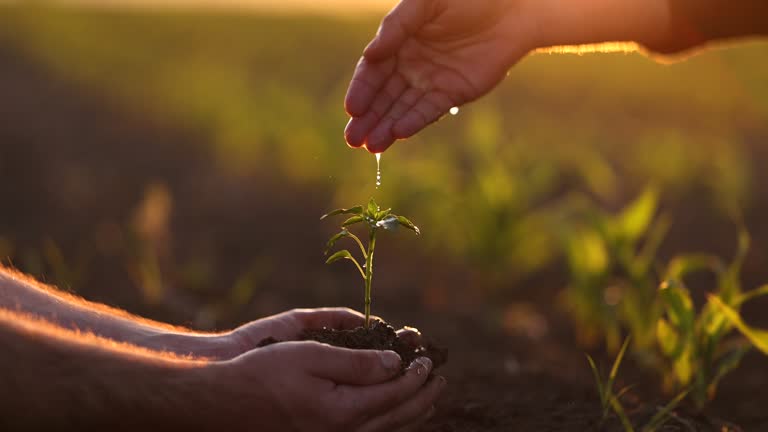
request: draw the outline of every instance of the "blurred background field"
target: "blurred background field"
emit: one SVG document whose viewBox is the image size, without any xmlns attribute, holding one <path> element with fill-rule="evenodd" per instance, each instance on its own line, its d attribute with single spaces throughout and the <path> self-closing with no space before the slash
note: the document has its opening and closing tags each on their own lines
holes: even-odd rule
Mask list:
<svg viewBox="0 0 768 432">
<path fill-rule="evenodd" d="M 384 153 L 382 161 L 383 186 L 375 189 L 376 167 L 373 155 L 344 146 L 342 100 L 357 57 L 376 29 L 380 12 L 297 7 L 278 10 L 223 8 L 98 8 L 29 1 L 0 4 L 0 255 L 5 262 L 70 291 L 149 317 L 206 330 L 223 329 L 287 308 L 338 305 L 362 308 L 362 290 L 352 267 L 324 265 L 323 246 L 336 227 L 318 217 L 329 209 L 366 202 L 370 196 L 410 218 L 422 228 L 420 239 L 406 233 L 383 236 L 378 245 L 372 311 L 399 325 L 410 323 L 447 342 L 456 378 L 452 388 L 464 418 L 491 419 L 495 412 L 530 412 L 550 419 L 554 377 L 589 378 L 573 324 L 565 316 L 561 295 L 566 286 L 590 286 L 593 267 L 612 284 L 609 251 L 583 224 L 598 212 L 617 212 L 642 195 L 633 224 L 643 226 L 654 212 L 670 223 L 652 270 L 681 252 L 707 252 L 729 261 L 736 252 L 737 222 L 742 216 L 753 242 L 742 273 L 746 289 L 768 281 L 768 146 L 768 42 L 752 42 L 710 51 L 680 63 L 660 64 L 637 53 L 569 55 L 534 54 L 520 62 L 495 92 Z M 742 397 L 761 393 L 768 381 L 763 358 L 753 354 L 732 384 L 724 383 L 714 412 L 758 429 L 768 425 L 760 399 Z M 477 392 L 476 399 L 493 405 L 481 414 L 465 413 L 471 380 L 488 384 Z M 767 326 L 763 300 L 744 306 L 750 321 Z M 697 302 L 714 281 L 705 277 L 695 280 Z M 524 388 L 534 394 L 520 405 L 508 388 Z M 575 265 L 586 271 L 587 279 L 578 280 Z"/>
<path fill-rule="evenodd" d="M 674 248 L 711 247 L 719 243 L 686 234 L 689 219 L 716 222 L 699 230 L 722 241 L 725 252 L 731 249 L 735 231 L 725 209 L 765 207 L 766 191 L 760 191 L 768 120 L 768 43 L 756 43 L 711 52 L 681 63 L 661 65 L 638 54 L 564 55 L 537 54 L 524 59 L 497 91 L 383 155 L 383 187 L 376 191 L 374 156 L 345 148 L 342 133 L 346 118 L 341 102 L 356 59 L 378 24 L 374 15 L 350 16 L 195 10 L 92 9 L 21 2 L 0 8 L 0 46 L 7 63 L 26 63 L 45 84 L 57 88 L 48 95 L 34 82 L 26 89 L 9 81 L 3 84 L 14 92 L 3 94 L 3 153 L 35 152 L 35 163 L 23 169 L 43 191 L 3 171 L 3 182 L 26 206 L 5 206 L 2 228 L 6 254 L 23 270 L 46 273 L 57 268 L 51 255 L 63 254 L 61 266 L 73 267 L 72 241 L 88 256 L 100 229 L 122 234 L 115 249 L 142 249 L 124 240 L 126 232 L 139 239 L 132 243 L 168 243 L 142 247 L 166 257 L 137 255 L 155 270 L 134 271 L 141 279 L 149 303 L 163 304 L 162 287 L 173 281 L 180 291 L 222 289 L 222 284 L 240 288 L 234 296 L 245 304 L 261 284 L 268 284 L 281 266 L 273 261 L 303 259 L 298 267 L 309 274 L 293 275 L 303 290 L 315 291 L 312 273 L 337 273 L 322 266 L 319 237 L 333 229 L 316 219 L 327 208 L 364 202 L 371 195 L 418 221 L 424 234 L 420 240 L 393 239 L 382 247 L 404 251 L 384 272 L 432 274 L 434 267 L 411 268 L 408 254 L 466 269 L 476 289 L 521 289 L 518 282 L 537 272 L 557 273 L 561 229 L 572 210 L 591 202 L 615 210 L 651 184 L 661 190 L 663 202 L 680 213 L 670 236 L 682 239 Z M 150 126 L 120 137 L 104 131 L 104 117 L 119 125 L 121 116 Z M 82 279 L 65 280 L 74 270 L 58 274 L 73 290 L 86 289 L 90 265 L 84 257 Z M 237 213 L 237 226 L 229 219 L 193 222 L 208 213 Z M 156 220 L 138 223 L 135 214 L 142 201 Z M 231 249 L 221 256 L 220 230 L 231 230 Z M 70 214 L 51 212 L 52 195 L 58 196 Z M 142 172 L 130 170 L 131 157 L 150 168 Z M 167 135 L 157 149 L 152 141 L 158 133 Z M 754 236 L 768 235 L 764 228 L 754 225 Z M 118 202 L 110 215 L 103 203 Z M 31 231 L 22 239 L 17 223 Z M 205 301 L 221 302 L 218 293 Z M 225 182 L 212 191 L 210 182 Z M 216 265 L 226 261 L 227 273 Z M 77 231 L 66 225 L 75 220 Z"/>
<path fill-rule="evenodd" d="M 335 227 L 317 219 L 326 209 L 366 202 L 369 196 L 411 217 L 423 229 L 421 239 L 399 234 L 381 242 L 373 310 L 411 320 L 408 310 L 481 310 L 491 321 L 503 319 L 503 308 L 514 301 L 549 296 L 567 282 L 561 237 L 575 211 L 593 206 L 616 211 L 652 184 L 673 222 L 661 252 L 667 256 L 684 251 L 709 251 L 729 255 L 735 250 L 734 208 L 743 212 L 754 239 L 746 277 L 767 280 L 768 272 L 762 265 L 768 243 L 768 228 L 762 226 L 768 204 L 766 141 L 768 137 L 768 42 L 755 42 L 707 53 L 681 63 L 661 65 L 637 53 L 576 55 L 535 54 L 523 60 L 494 93 L 385 153 L 382 160 L 383 186 L 376 191 L 374 156 L 345 147 L 342 132 L 347 119 L 341 103 L 356 60 L 377 26 L 378 14 L 345 15 L 251 11 L 157 10 L 65 7 L 39 2 L 0 5 L 0 188 L 4 200 L 0 217 L 0 252 L 15 266 L 90 297 L 158 318 L 205 328 L 220 328 L 287 307 L 337 304 L 360 307 L 362 294 L 350 269 L 323 266 L 323 240 Z"/>
</svg>

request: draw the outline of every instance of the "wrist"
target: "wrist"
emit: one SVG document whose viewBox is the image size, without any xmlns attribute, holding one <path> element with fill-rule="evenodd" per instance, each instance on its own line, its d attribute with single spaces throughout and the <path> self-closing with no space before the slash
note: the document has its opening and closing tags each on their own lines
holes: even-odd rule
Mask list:
<svg viewBox="0 0 768 432">
<path fill-rule="evenodd" d="M 237 339 L 232 332 L 218 334 L 171 333 L 160 333 L 147 336 L 140 345 L 153 350 L 172 353 L 183 356 L 189 356 L 195 358 L 206 358 L 216 360 L 224 360 L 233 358 L 239 355 L 243 352 Z"/>
<path fill-rule="evenodd" d="M 578 1 L 542 0 L 524 0 L 530 10 L 526 14 L 534 20 L 536 49 L 557 46 L 595 44 L 607 42 L 634 42 L 652 49 L 657 46 L 664 46 L 671 37 L 671 21 L 668 0 L 600 0 Z"/>
</svg>

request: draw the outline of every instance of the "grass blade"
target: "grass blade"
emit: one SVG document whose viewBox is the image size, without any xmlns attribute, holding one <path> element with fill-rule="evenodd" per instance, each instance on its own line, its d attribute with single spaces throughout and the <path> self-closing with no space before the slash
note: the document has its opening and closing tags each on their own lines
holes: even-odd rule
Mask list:
<svg viewBox="0 0 768 432">
<path fill-rule="evenodd" d="M 665 406 L 659 410 L 643 428 L 641 432 L 653 432 L 669 420 L 670 414 L 689 393 L 691 390 L 687 390 L 677 395 L 676 397 Z"/>
</svg>

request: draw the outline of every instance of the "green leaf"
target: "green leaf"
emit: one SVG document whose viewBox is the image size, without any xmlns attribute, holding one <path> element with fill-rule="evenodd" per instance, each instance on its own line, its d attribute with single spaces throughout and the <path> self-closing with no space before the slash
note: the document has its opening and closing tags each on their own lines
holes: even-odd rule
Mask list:
<svg viewBox="0 0 768 432">
<path fill-rule="evenodd" d="M 738 311 L 727 305 L 717 296 L 710 296 L 709 301 L 716 305 L 726 317 L 758 350 L 768 355 L 768 331 L 753 328 L 746 324 L 741 317 Z"/>
<path fill-rule="evenodd" d="M 361 222 L 364 220 L 364 216 L 354 216 L 350 218 L 343 222 L 341 226 L 344 227 L 350 226 Z"/>
<path fill-rule="evenodd" d="M 328 213 L 321 216 L 320 221 L 328 217 L 341 214 L 352 214 L 361 215 L 363 211 L 362 206 L 356 206 L 351 208 L 347 209 L 346 208 L 338 209 L 332 211 Z"/>
<path fill-rule="evenodd" d="M 376 220 L 376 216 L 379 211 L 379 207 L 375 201 L 373 197 L 371 197 L 368 204 L 366 214 L 370 217 Z"/>
<path fill-rule="evenodd" d="M 669 324 L 667 320 L 660 318 L 657 322 L 657 340 L 663 354 L 668 357 L 675 358 L 683 351 L 682 341 L 683 342 L 673 327 Z"/>
<path fill-rule="evenodd" d="M 663 282 L 660 287 L 660 294 L 666 308 L 667 315 L 672 325 L 677 327 L 683 335 L 687 335 L 692 334 L 694 325 L 694 315 L 695 313 L 690 295 L 681 282 L 675 279 L 670 279 Z"/>
<path fill-rule="evenodd" d="M 617 376 L 619 367 L 622 362 L 624 356 L 630 341 L 630 337 L 627 337 L 624 342 L 615 360 L 611 370 L 609 374 L 607 385 L 608 391 L 613 392 L 613 385 Z"/>
<path fill-rule="evenodd" d="M 662 426 L 669 420 L 671 412 L 676 408 L 689 393 L 691 391 L 687 390 L 677 395 L 674 399 L 656 413 L 647 424 L 643 427 L 642 432 L 655 432 L 658 428 Z"/>
<path fill-rule="evenodd" d="M 690 382 L 694 372 L 694 361 L 693 357 L 692 346 L 687 344 L 683 346 L 683 350 L 681 354 L 674 358 L 673 363 L 673 370 L 677 379 L 681 384 L 686 385 Z"/>
<path fill-rule="evenodd" d="M 394 215 L 396 217 L 399 224 L 404 227 L 415 232 L 419 236 L 420 232 L 419 228 L 408 219 L 406 218 L 407 217 Z"/>
<path fill-rule="evenodd" d="M 741 290 L 740 275 L 743 262 L 748 252 L 750 244 L 750 237 L 745 228 L 741 227 L 739 233 L 737 251 L 733 260 L 726 271 L 721 277 L 718 294 L 725 303 L 730 304 L 733 299 L 741 294 Z"/>
<path fill-rule="evenodd" d="M 605 410 L 608 406 L 608 401 L 606 396 L 606 390 L 603 385 L 602 379 L 599 371 L 592 357 L 587 354 L 586 357 L 594 377 L 600 400 L 603 407 Z"/>
<path fill-rule="evenodd" d="M 326 245 L 325 253 L 326 255 L 329 251 L 329 250 L 333 248 L 337 241 L 343 238 L 350 236 L 350 232 L 348 230 L 344 229 L 343 230 L 332 237 L 329 240 Z"/>
<path fill-rule="evenodd" d="M 390 208 L 377 212 L 376 216 L 376 220 L 381 220 L 385 218 L 391 214 L 392 210 L 393 209 Z"/>
<path fill-rule="evenodd" d="M 649 231 L 641 251 L 635 259 L 633 264 L 639 274 L 646 273 L 652 264 L 663 240 L 668 232 L 671 225 L 671 218 L 666 214 L 662 214 L 652 226 Z"/>
<path fill-rule="evenodd" d="M 636 432 L 632 425 L 620 401 L 615 397 L 610 397 L 610 404 L 621 423 L 625 431 L 626 432 Z"/>
<path fill-rule="evenodd" d="M 631 240 L 635 240 L 641 237 L 647 230 L 652 220 L 658 205 L 658 192 L 656 188 L 648 187 L 638 198 L 622 210 L 618 220 L 621 234 Z"/>
<path fill-rule="evenodd" d="M 682 279 L 690 274 L 701 271 L 711 271 L 717 274 L 722 273 L 724 266 L 721 260 L 714 256 L 703 254 L 689 254 L 675 257 L 671 260 L 667 268 L 666 275 L 666 279 Z"/>
<path fill-rule="evenodd" d="M 330 264 L 340 260 L 343 259 L 347 259 L 354 260 L 354 258 L 348 250 L 342 250 L 337 252 L 332 255 L 326 260 L 326 264 Z"/>
<path fill-rule="evenodd" d="M 747 292 L 737 297 L 735 301 L 735 306 L 739 306 L 748 301 L 757 297 L 763 296 L 768 294 L 768 285 L 764 285 L 758 288 Z"/>
</svg>

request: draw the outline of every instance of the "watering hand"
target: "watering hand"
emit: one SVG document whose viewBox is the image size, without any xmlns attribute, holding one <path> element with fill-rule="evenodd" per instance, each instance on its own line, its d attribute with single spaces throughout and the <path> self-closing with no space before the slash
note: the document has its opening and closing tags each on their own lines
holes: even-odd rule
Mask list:
<svg viewBox="0 0 768 432">
<path fill-rule="evenodd" d="M 453 107 L 475 100 L 489 91 L 501 81 L 510 67 L 535 46 L 532 36 L 535 24 L 525 9 L 530 2 L 513 0 L 402 0 L 383 20 L 376 36 L 366 48 L 357 66 L 348 90 L 345 102 L 346 110 L 352 117 L 345 131 L 346 142 L 353 147 L 366 146 L 369 151 L 376 153 L 385 151 L 395 140 L 410 137 L 445 114 Z"/>
<path fill-rule="evenodd" d="M 229 361 L 211 366 L 212 380 L 223 389 L 221 397 L 232 398 L 221 402 L 227 413 L 221 413 L 221 422 L 238 430 L 258 425 L 262 431 L 329 431 L 382 432 L 415 427 L 432 415 L 433 405 L 446 383 L 441 377 L 430 376 L 431 362 L 427 359 L 419 359 L 400 377 L 400 356 L 390 351 L 352 350 L 333 347 L 315 342 L 286 342 L 254 350 Z"/>
</svg>

